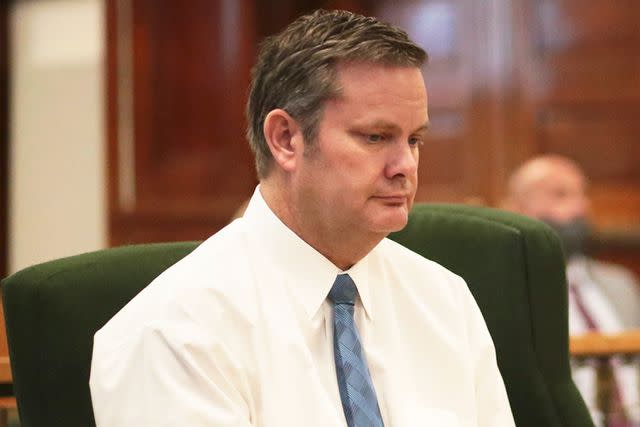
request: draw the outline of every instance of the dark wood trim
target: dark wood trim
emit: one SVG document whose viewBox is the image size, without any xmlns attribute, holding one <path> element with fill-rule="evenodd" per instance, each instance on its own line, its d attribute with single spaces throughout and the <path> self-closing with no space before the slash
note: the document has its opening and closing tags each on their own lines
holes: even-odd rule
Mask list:
<svg viewBox="0 0 640 427">
<path fill-rule="evenodd" d="M 117 109 L 118 102 L 117 93 L 117 73 L 118 69 L 117 58 L 117 4 L 118 0 L 106 0 L 106 23 L 105 27 L 106 33 L 106 67 L 105 92 L 106 94 L 104 102 L 106 114 L 107 168 L 106 167 L 107 174 L 106 178 L 108 195 L 108 233 L 109 239 L 108 243 L 110 246 L 114 245 L 112 213 L 118 211 L 117 195 L 118 181 L 117 167 L 118 163 L 117 136 L 118 132 Z"/>
<path fill-rule="evenodd" d="M 9 133 L 9 51 L 9 13 L 8 13 L 10 1 L 2 1 L 0 4 L 0 277 L 5 277 L 8 272 L 8 197 Z"/>
</svg>

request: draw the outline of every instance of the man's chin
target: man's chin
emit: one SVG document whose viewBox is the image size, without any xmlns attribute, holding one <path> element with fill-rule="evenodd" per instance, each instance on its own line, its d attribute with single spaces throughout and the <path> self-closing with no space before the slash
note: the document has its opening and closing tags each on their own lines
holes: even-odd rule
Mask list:
<svg viewBox="0 0 640 427">
<path fill-rule="evenodd" d="M 375 231 L 382 234 L 387 234 L 398 231 L 402 230 L 406 226 L 408 222 L 408 214 L 397 213 L 397 214 L 380 218 L 372 228 Z"/>
</svg>

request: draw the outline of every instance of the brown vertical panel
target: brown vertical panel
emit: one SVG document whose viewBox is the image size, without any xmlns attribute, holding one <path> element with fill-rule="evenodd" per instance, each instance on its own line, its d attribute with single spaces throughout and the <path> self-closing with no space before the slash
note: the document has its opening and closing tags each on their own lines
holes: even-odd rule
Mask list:
<svg viewBox="0 0 640 427">
<path fill-rule="evenodd" d="M 116 233 L 114 219 L 120 210 L 119 195 L 119 187 L 118 167 L 119 163 L 118 142 L 118 122 L 117 118 L 119 97 L 117 89 L 118 85 L 117 73 L 120 65 L 117 59 L 117 21 L 116 0 L 105 0 L 105 58 L 106 70 L 104 83 L 105 95 L 105 135 L 107 144 L 106 148 L 107 154 L 107 165 L 106 169 L 109 243 L 115 243 L 114 233 Z"/>
<path fill-rule="evenodd" d="M 243 113 L 250 61 L 250 52 L 243 51 L 244 37 L 251 36 L 249 21 L 244 20 L 242 2 L 220 1 L 190 2 L 190 8 L 184 8 L 182 3 L 165 3 L 165 7 L 159 9 L 155 1 L 137 1 L 134 17 L 135 27 L 135 106 L 137 187 L 139 191 L 139 203 L 142 209 L 152 209 L 159 197 L 167 201 L 181 201 L 184 194 L 199 198 L 216 197 L 225 192 L 240 193 L 252 187 L 254 182 L 250 156 L 244 138 L 244 122 Z M 230 159 L 241 163 L 232 165 Z"/>
<path fill-rule="evenodd" d="M 245 140 L 244 108 L 251 64 L 256 44 L 253 2 L 226 0 L 221 1 L 193 0 L 185 7 L 184 2 L 172 1 L 161 3 L 145 0 L 130 2 L 112 0 L 107 5 L 108 49 L 109 137 L 111 200 L 111 240 L 114 245 L 129 242 L 205 238 L 225 224 L 239 205 L 250 195 L 256 182 L 251 153 Z M 130 115 L 121 115 L 126 108 Z"/>
</svg>

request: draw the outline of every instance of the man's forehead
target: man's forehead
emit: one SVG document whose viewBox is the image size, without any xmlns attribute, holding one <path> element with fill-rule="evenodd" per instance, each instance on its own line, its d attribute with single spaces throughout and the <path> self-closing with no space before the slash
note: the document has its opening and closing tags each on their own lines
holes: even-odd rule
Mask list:
<svg viewBox="0 0 640 427">
<path fill-rule="evenodd" d="M 534 187 L 542 185 L 549 185 L 553 183 L 564 182 L 585 182 L 586 179 L 583 173 L 575 166 L 571 163 L 557 160 L 541 159 L 536 159 L 525 167 L 521 172 L 521 180 L 524 185 L 528 187 Z"/>
<path fill-rule="evenodd" d="M 545 193 L 556 195 L 565 194 L 584 194 L 586 187 L 586 181 L 581 174 L 577 174 L 572 171 L 569 173 L 565 173 L 549 174 L 541 178 L 537 186 L 539 190 Z"/>
<path fill-rule="evenodd" d="M 350 80 L 360 81 L 364 75 L 371 77 L 389 76 L 395 73 L 410 71 L 420 75 L 424 84 L 424 78 L 420 67 L 405 65 L 391 64 L 383 62 L 363 61 L 341 61 L 335 64 L 335 74 L 338 85 L 345 83 Z"/>
<path fill-rule="evenodd" d="M 352 100 L 364 103 L 371 102 L 374 106 L 382 102 L 387 102 L 390 98 L 397 97 L 403 102 L 408 101 L 423 105 L 427 105 L 427 92 L 421 70 L 417 67 L 391 66 L 382 64 L 348 63 L 337 70 L 333 85 L 334 89 L 331 98 L 338 100 Z"/>
</svg>

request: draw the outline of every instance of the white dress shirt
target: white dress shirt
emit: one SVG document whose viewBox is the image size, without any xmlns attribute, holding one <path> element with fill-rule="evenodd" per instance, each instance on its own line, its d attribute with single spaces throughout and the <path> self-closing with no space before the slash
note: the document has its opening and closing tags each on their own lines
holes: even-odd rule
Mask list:
<svg viewBox="0 0 640 427">
<path fill-rule="evenodd" d="M 290 230 L 272 213 L 257 188 L 244 215 L 204 242 L 196 250 L 159 276 L 95 335 L 90 385 L 97 427 L 159 427 L 181 425 L 192 427 L 346 427 L 336 376 L 333 354 L 332 305 L 325 299 L 340 270 Z M 386 238 L 378 246 L 347 272 L 358 288 L 355 316 L 385 427 L 514 427 L 513 420 L 503 383 L 496 364 L 494 347 L 480 312 L 463 279 Z"/>
<path fill-rule="evenodd" d="M 582 256 L 575 256 L 570 259 L 567 265 L 567 279 L 570 286 L 576 287 L 580 295 L 581 300 L 590 316 L 596 324 L 600 333 L 615 333 L 623 331 L 625 329 L 615 311 L 612 305 L 596 283 L 592 279 L 588 269 L 587 259 Z M 577 307 L 572 292 L 569 295 L 569 329 L 571 335 L 578 335 L 588 332 L 587 323 Z"/>
</svg>

